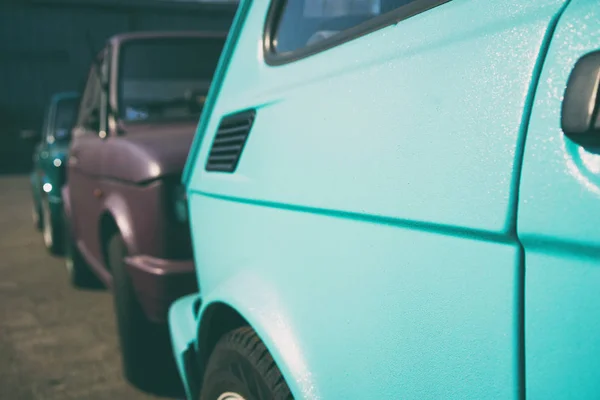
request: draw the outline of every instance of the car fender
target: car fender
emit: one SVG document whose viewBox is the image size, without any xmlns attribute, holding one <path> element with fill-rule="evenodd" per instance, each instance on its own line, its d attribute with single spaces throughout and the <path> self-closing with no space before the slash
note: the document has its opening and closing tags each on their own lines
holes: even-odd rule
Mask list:
<svg viewBox="0 0 600 400">
<path fill-rule="evenodd" d="M 106 198 L 104 204 L 104 210 L 102 216 L 109 214 L 115 222 L 118 230 L 122 236 L 128 250 L 128 254 L 137 254 L 138 250 L 136 232 L 129 207 L 124 197 L 119 192 L 111 192 Z"/>
<path fill-rule="evenodd" d="M 285 296 L 279 295 L 277 286 L 256 275 L 245 271 L 253 271 L 253 268 L 243 269 L 238 273 L 222 283 L 209 293 L 202 297 L 202 305 L 199 312 L 198 325 L 198 339 L 204 336 L 202 330 L 210 327 L 203 326 L 203 321 L 207 320 L 205 312 L 211 305 L 224 304 L 238 312 L 256 332 L 266 346 L 283 375 L 295 398 L 300 398 L 311 400 L 320 398 L 317 383 L 313 379 L 306 361 L 301 351 L 303 347 L 299 338 L 295 336 L 294 321 L 283 300 Z M 203 350 L 200 343 L 199 352 Z"/>
</svg>

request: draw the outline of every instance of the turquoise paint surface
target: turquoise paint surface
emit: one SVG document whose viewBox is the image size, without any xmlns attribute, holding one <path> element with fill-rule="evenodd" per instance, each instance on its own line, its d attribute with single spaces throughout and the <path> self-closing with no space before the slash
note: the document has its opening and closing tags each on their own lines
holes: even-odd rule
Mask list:
<svg viewBox="0 0 600 400">
<path fill-rule="evenodd" d="M 535 100 L 526 144 L 520 193 L 518 231 L 526 252 L 525 330 L 526 336 L 527 396 L 533 399 L 600 399 L 600 302 L 600 229 L 600 155 L 590 152 L 567 139 L 560 128 L 560 106 L 568 77 L 576 61 L 583 55 L 600 49 L 600 3 L 592 0 L 576 0 L 571 3 L 560 20 L 548 53 Z"/>
<path fill-rule="evenodd" d="M 195 339 L 189 324 L 201 324 L 204 309 L 217 301 L 228 304 L 244 316 L 265 342 L 297 398 L 509 399 L 521 397 L 524 391 L 522 353 L 523 259 L 516 233 L 517 184 L 532 95 L 551 29 L 567 1 L 541 0 L 536 2 L 455 0 L 335 48 L 288 65 L 269 67 L 263 61 L 261 39 L 268 2 L 242 2 L 250 7 L 232 55 L 222 56 L 219 86 L 211 88 L 209 112 L 203 116 L 187 167 L 190 218 L 202 304 L 198 322 L 190 312 L 191 303 L 170 310 L 176 357 Z M 218 123 L 224 115 L 252 107 L 258 114 L 235 174 L 205 173 L 204 166 Z"/>
<path fill-rule="evenodd" d="M 535 2 L 454 0 L 448 3 L 330 50 L 289 65 L 270 67 L 262 61 L 260 43 L 267 4 L 256 3 L 250 12 L 206 131 L 189 184 L 189 188 L 250 199 L 330 209 L 495 232 L 506 232 L 510 225 L 511 183 L 521 121 L 533 69 L 548 25 L 562 4 L 563 0 L 548 0 Z M 258 109 L 255 125 L 235 176 L 205 173 L 203 167 L 215 131 L 222 116 L 251 106 Z"/>
<path fill-rule="evenodd" d="M 193 310 L 194 304 L 199 294 L 190 294 L 179 299 L 170 306 L 168 319 L 170 330 L 171 340 L 178 370 L 183 374 L 184 368 L 183 360 L 181 356 L 191 343 L 196 339 L 197 329 L 197 322 Z M 188 400 L 192 398 L 191 393 L 187 385 L 187 380 L 183 381 Z"/>
<path fill-rule="evenodd" d="M 247 318 L 274 355 L 297 398 L 367 398 L 385 396 L 420 398 L 513 398 L 516 390 L 515 350 L 517 342 L 513 311 L 517 307 L 514 286 L 517 250 L 514 245 L 421 232 L 392 226 L 224 201 L 194 194 L 190 200 L 193 223 L 211 227 L 211 234 L 194 243 L 200 261 L 201 291 L 206 305 L 219 300 L 231 305 Z"/>
</svg>

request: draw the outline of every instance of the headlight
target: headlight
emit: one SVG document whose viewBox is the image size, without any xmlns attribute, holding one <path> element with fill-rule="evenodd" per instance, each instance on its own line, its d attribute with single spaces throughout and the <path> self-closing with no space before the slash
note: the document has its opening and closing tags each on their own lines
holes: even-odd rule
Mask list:
<svg viewBox="0 0 600 400">
<path fill-rule="evenodd" d="M 188 218 L 187 195 L 185 185 L 180 184 L 174 187 L 175 192 L 173 197 L 174 201 L 174 214 L 177 221 L 182 223 L 187 222 Z"/>
</svg>

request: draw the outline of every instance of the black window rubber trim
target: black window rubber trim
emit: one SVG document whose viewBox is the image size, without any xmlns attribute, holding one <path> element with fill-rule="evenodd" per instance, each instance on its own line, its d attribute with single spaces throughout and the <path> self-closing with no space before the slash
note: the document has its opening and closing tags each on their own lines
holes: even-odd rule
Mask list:
<svg viewBox="0 0 600 400">
<path fill-rule="evenodd" d="M 277 53 L 272 43 L 283 11 L 286 5 L 289 0 L 272 0 L 265 23 L 263 35 L 263 44 L 264 58 L 267 65 L 274 66 L 282 65 L 303 59 L 373 32 L 404 20 L 443 4 L 452 0 L 417 0 L 389 12 L 368 20 L 347 30 L 309 46 L 305 46 L 294 51 L 281 53 Z"/>
</svg>

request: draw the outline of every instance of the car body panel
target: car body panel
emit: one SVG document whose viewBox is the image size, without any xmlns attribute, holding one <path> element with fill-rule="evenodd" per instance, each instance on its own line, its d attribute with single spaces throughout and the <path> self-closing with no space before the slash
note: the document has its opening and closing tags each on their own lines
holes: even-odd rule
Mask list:
<svg viewBox="0 0 600 400">
<path fill-rule="evenodd" d="M 108 70 L 107 84 L 101 95 L 99 131 L 90 131 L 81 124 L 74 128 L 69 161 L 69 185 L 65 190 L 70 200 L 65 206 L 71 219 L 77 247 L 98 277 L 108 286 L 112 286 L 112 278 L 106 259 L 106 242 L 112 234 L 119 233 L 125 241 L 129 257 L 125 260 L 134 289 L 148 318 L 155 322 L 164 322 L 168 307 L 175 297 L 197 290 L 193 265 L 188 223 L 176 221 L 174 217 L 174 196 L 193 136 L 196 122 L 195 118 L 124 122 L 108 110 L 117 110 L 120 47 L 125 43 L 139 39 L 172 37 L 195 38 L 224 38 L 225 32 L 142 32 L 116 36 L 110 39 L 106 48 L 100 52 L 100 70 Z M 96 77 L 91 69 L 90 81 Z"/>
<path fill-rule="evenodd" d="M 567 80 L 576 61 L 585 54 L 600 50 L 600 7 L 597 1 L 573 0 L 561 18 L 549 50 L 534 105 L 526 144 L 520 188 L 518 233 L 525 249 L 526 265 L 525 317 L 527 385 L 527 398 L 558 398 L 565 399 L 600 398 L 600 324 L 598 317 L 600 310 L 600 297 L 597 292 L 600 282 L 600 232 L 598 228 L 600 220 L 600 157 L 597 152 L 578 145 L 564 135 L 561 128 L 561 104 Z"/>
<path fill-rule="evenodd" d="M 196 292 L 182 297 L 175 301 L 168 310 L 168 320 L 170 331 L 170 338 L 176 364 L 181 376 L 187 376 L 189 371 L 192 376 L 190 365 L 196 364 L 194 357 L 197 334 L 198 320 L 196 319 L 195 306 L 199 301 L 199 296 Z M 194 382 L 183 378 L 182 383 L 184 388 L 186 399 L 193 399 L 196 392 L 196 388 L 191 386 Z M 192 351 L 191 363 L 190 360 L 185 354 Z"/>
<path fill-rule="evenodd" d="M 256 28 L 241 36 L 196 160 L 204 162 L 221 116 L 249 108 L 258 109 L 251 135 L 234 176 L 207 173 L 199 166 L 193 169 L 190 186 L 208 192 L 249 199 L 371 215 L 500 233 L 508 231 L 512 214 L 510 193 L 523 112 L 533 70 L 550 21 L 562 6 L 564 0 L 546 0 L 513 7 L 511 1 L 481 2 L 455 0 L 327 51 L 287 65 L 272 67 L 265 65 L 254 44 L 259 40 L 268 4 L 254 4 L 245 24 Z M 372 49 L 358 60 L 355 54 L 363 48 Z M 464 157 L 462 149 L 470 148 L 470 157 Z M 363 115 L 369 117 L 348 119 L 347 115 Z M 455 22 L 463 19 L 471 22 L 457 26 Z M 411 110 L 410 119 L 401 110 Z M 391 54 L 387 48 L 393 44 L 395 50 Z M 398 188 L 405 188 L 399 198 Z M 311 129 L 316 123 L 323 128 Z"/>
<path fill-rule="evenodd" d="M 64 177 L 64 173 L 61 169 L 64 165 L 68 151 L 68 145 L 61 143 L 57 143 L 47 146 L 41 146 L 36 152 L 36 158 L 34 161 L 34 170 L 32 173 L 32 179 L 36 187 L 41 195 L 43 191 L 42 188 L 45 183 L 51 183 L 51 190 L 47 193 L 48 197 L 55 198 L 60 201 L 61 195 L 60 190 L 65 181 Z"/>
<path fill-rule="evenodd" d="M 95 265 L 103 262 L 101 254 L 102 250 L 99 238 L 99 231 L 96 227 L 104 208 L 100 198 L 96 197 L 95 192 L 104 190 L 101 180 L 103 162 L 107 155 L 101 139 L 97 134 L 90 132 L 73 138 L 71 145 L 68 166 L 69 194 L 71 202 L 72 220 L 71 225 L 79 247 L 89 263 Z M 89 260 L 90 256 L 94 258 Z"/>
<path fill-rule="evenodd" d="M 544 56 L 554 28 L 568 0 L 545 0 L 533 2 L 455 0 L 305 59 L 274 67 L 264 63 L 261 41 L 268 2 L 242 2 L 239 10 L 249 7 L 240 36 L 228 41 L 236 44 L 234 54 L 221 57 L 222 86 L 211 88 L 207 104 L 214 106 L 201 119 L 186 173 L 194 250 L 202 303 L 198 317 L 191 316 L 190 301 L 172 309 L 171 320 L 176 356 L 189 389 L 198 376 L 189 376 L 183 365 L 185 341 L 178 336 L 178 320 L 187 328 L 194 317 L 201 333 L 204 313 L 213 304 L 227 304 L 247 320 L 266 344 L 296 398 L 480 398 L 516 399 L 524 396 L 523 324 L 523 253 L 516 234 L 519 172 L 530 110 Z M 221 117 L 246 109 L 256 109 L 256 117 L 234 174 L 205 172 L 206 160 Z M 198 352 L 205 350 L 198 338 L 192 339 Z"/>
<path fill-rule="evenodd" d="M 110 155 L 110 162 L 106 164 L 103 173 L 103 178 L 138 183 L 145 182 L 173 174 L 181 174 L 186 158 L 181 155 L 187 155 L 192 141 L 197 121 L 178 122 L 153 124 L 132 124 L 123 128 L 128 134 L 121 136 L 114 136 L 107 138 L 105 145 L 107 151 Z"/>
<path fill-rule="evenodd" d="M 166 322 L 169 306 L 183 294 L 194 293 L 198 288 L 196 282 L 193 278 L 194 264 L 192 260 L 166 260 L 145 255 L 140 256 L 128 257 L 125 260 L 131 278 L 136 284 L 134 288 L 146 315 L 152 322 Z"/>
<path fill-rule="evenodd" d="M 297 398 L 382 397 L 394 394 L 417 398 L 516 398 L 518 333 L 514 313 L 518 300 L 514 291 L 518 250 L 515 244 L 482 241 L 376 223 L 253 205 L 192 194 L 190 198 L 191 218 L 197 226 L 211 226 L 211 235 L 194 241 L 197 263 L 210 261 L 210 268 L 201 269 L 203 309 L 216 301 L 229 304 L 251 323 L 272 353 Z M 356 379 L 360 371 L 370 371 L 369 375 Z"/>
<path fill-rule="evenodd" d="M 36 147 L 33 154 L 33 170 L 30 175 L 34 205 L 40 209 L 42 198 L 47 197 L 51 204 L 61 203 L 62 200 L 61 191 L 62 186 L 65 182 L 64 172 L 66 157 L 69 149 L 68 143 L 49 139 L 53 138 L 54 121 L 57 105 L 60 101 L 77 99 L 80 95 L 75 92 L 63 92 L 52 95 L 44 124 L 42 128 L 41 141 Z M 42 189 L 47 182 L 50 186 L 47 192 Z"/>
</svg>

